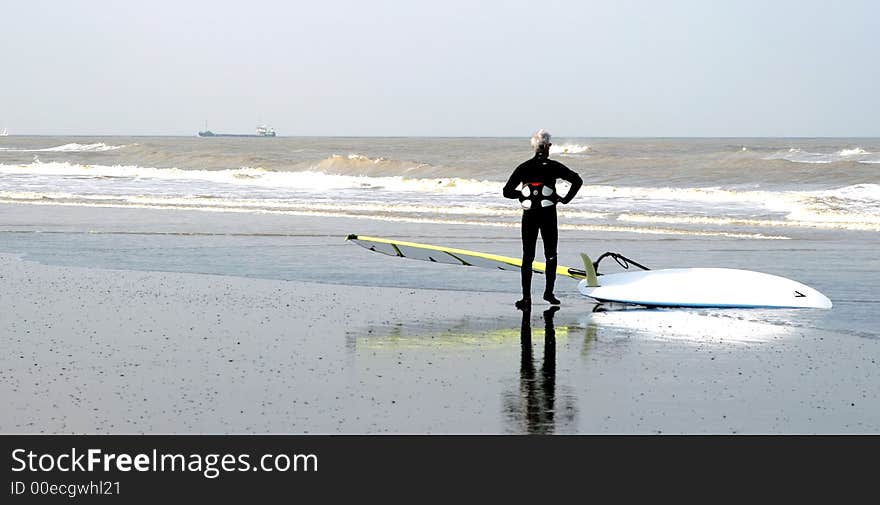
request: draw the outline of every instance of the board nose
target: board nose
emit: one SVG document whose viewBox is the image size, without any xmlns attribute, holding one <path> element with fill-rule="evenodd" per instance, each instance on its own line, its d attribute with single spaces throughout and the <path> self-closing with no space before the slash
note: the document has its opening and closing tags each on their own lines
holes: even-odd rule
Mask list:
<svg viewBox="0 0 880 505">
<path fill-rule="evenodd" d="M 813 290 L 812 296 L 810 296 L 813 307 L 818 308 L 829 309 L 833 307 L 832 301 L 825 295 L 818 291 Z"/>
</svg>

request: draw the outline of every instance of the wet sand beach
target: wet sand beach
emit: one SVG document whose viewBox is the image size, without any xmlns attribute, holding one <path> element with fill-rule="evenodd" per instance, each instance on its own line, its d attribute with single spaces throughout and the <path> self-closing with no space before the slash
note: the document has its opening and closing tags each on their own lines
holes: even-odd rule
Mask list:
<svg viewBox="0 0 880 505">
<path fill-rule="evenodd" d="M 787 241 L 644 237 L 631 234 L 562 233 L 562 263 L 573 263 L 579 250 L 597 251 L 605 246 L 632 253 L 653 266 L 688 264 L 759 268 L 805 281 L 829 295 L 836 304 L 833 310 L 601 310 L 578 295 L 573 283 L 559 283 L 562 309 L 545 315 L 546 304 L 536 304 L 526 319 L 512 307 L 519 276 L 389 258 L 343 243 L 347 232 L 436 238 L 442 244 L 516 255 L 517 230 L 382 222 L 370 219 L 237 215 L 187 211 L 116 209 L 111 221 L 101 208 L 2 205 L 3 228 L 0 261 L 0 390 L 5 406 L 0 415 L 0 433 L 869 433 L 880 429 L 880 349 L 869 286 L 876 280 L 873 236 L 851 236 L 849 256 L 843 259 L 825 236 Z M 290 264 L 288 269 L 247 269 L 257 263 Z"/>
</svg>

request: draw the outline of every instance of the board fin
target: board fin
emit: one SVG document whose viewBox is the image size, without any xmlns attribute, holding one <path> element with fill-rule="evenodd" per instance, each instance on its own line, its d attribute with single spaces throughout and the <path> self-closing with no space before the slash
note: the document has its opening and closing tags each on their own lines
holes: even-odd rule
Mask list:
<svg viewBox="0 0 880 505">
<path fill-rule="evenodd" d="M 597 275 L 595 269 L 595 267 L 590 258 L 586 253 L 581 253 L 580 255 L 584 263 L 584 267 L 585 277 L 587 281 L 587 287 L 598 287 L 598 282 Z"/>
</svg>

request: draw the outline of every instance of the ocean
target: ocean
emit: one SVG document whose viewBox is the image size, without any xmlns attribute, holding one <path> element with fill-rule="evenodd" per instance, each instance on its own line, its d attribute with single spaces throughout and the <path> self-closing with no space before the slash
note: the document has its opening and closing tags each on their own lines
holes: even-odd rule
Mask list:
<svg viewBox="0 0 880 505">
<path fill-rule="evenodd" d="M 491 138 L 252 138 L 243 139 L 180 137 L 7 137 L 0 139 L 0 202 L 16 203 L 203 210 L 216 212 L 365 217 L 400 222 L 506 227 L 517 226 L 520 210 L 501 196 L 500 188 L 514 167 L 530 155 L 527 139 Z M 880 232 L 880 139 L 609 139 L 555 138 L 551 155 L 582 175 L 586 182 L 577 199 L 562 209 L 562 230 L 618 231 L 665 236 L 708 236 L 784 240 L 830 231 Z"/>
</svg>

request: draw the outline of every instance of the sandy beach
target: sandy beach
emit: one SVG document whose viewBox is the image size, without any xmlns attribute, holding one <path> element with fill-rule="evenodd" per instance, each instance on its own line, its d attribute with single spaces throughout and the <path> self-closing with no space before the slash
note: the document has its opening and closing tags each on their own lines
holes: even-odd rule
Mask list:
<svg viewBox="0 0 880 505">
<path fill-rule="evenodd" d="M 854 301 L 864 294 L 837 288 L 827 279 L 845 269 L 826 240 L 760 247 L 771 260 L 797 253 L 812 260 L 775 264 L 776 272 L 810 280 L 837 301 L 833 310 L 615 310 L 598 312 L 569 285 L 559 284 L 563 307 L 548 320 L 539 304 L 525 321 L 512 306 L 518 277 L 507 272 L 473 276 L 465 269 L 382 257 L 343 242 L 346 232 L 435 235 L 446 243 L 496 252 L 516 251 L 516 230 L 395 224 L 369 219 L 239 215 L 186 211 L 114 209 L 114 220 L 102 219 L 104 208 L 2 205 L 4 255 L 0 256 L 0 392 L 6 406 L 0 414 L 0 433 L 869 433 L 879 429 L 880 340 L 869 330 L 872 314 Z M 561 242 L 562 262 L 573 262 L 580 247 L 593 251 L 605 244 L 641 251 L 661 264 L 676 259 L 731 266 L 749 263 L 748 241 L 737 241 L 738 253 L 725 239 L 673 240 L 610 234 L 568 233 Z M 221 249 L 225 264 L 257 262 L 270 240 L 276 264 L 296 260 L 278 256 L 280 250 L 295 250 L 315 263 L 283 272 L 289 280 L 272 279 L 269 271 L 248 271 L 238 275 L 210 275 L 140 268 L 128 264 L 149 244 L 148 255 L 173 257 L 180 239 L 203 265 L 186 267 L 210 274 Z M 850 254 L 869 257 L 873 239 L 869 237 Z M 861 277 L 877 276 L 870 263 L 861 264 Z M 243 240 L 224 249 L 217 246 L 224 240 Z M 447 287 L 473 277 L 471 285 Z M 325 262 L 311 255 L 326 250 Z"/>
</svg>

